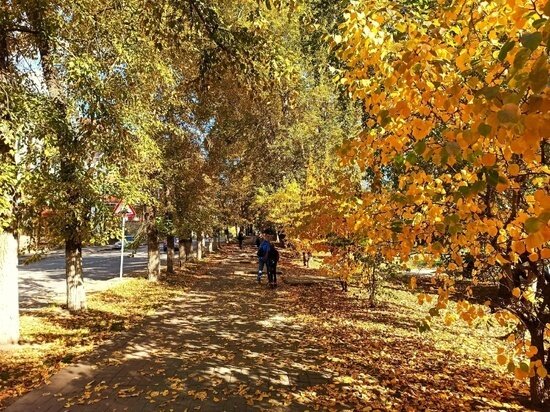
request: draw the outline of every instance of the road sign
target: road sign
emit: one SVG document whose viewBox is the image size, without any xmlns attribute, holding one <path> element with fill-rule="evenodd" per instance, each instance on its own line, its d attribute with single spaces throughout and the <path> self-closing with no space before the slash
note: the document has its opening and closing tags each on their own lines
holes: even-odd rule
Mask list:
<svg viewBox="0 0 550 412">
<path fill-rule="evenodd" d="M 123 203 L 123 201 L 119 201 L 119 202 L 115 208 L 114 213 L 117 214 L 123 214 L 127 219 L 127 220 L 131 221 L 136 217 L 136 213 L 134 209 L 130 206 L 128 205 Z"/>
</svg>

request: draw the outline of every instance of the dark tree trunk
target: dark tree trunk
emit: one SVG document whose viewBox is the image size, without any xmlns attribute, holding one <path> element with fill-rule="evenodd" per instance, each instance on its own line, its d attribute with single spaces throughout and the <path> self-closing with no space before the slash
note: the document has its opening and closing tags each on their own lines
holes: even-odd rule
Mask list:
<svg viewBox="0 0 550 412">
<path fill-rule="evenodd" d="M 173 235 L 168 235 L 167 238 L 167 273 L 172 274 L 174 273 L 174 264 L 175 256 L 174 249 L 175 239 Z"/>
<path fill-rule="evenodd" d="M 0 345 L 15 344 L 19 341 L 19 308 L 18 293 L 17 242 L 11 233 L 0 232 Z"/>
<path fill-rule="evenodd" d="M 66 283 L 67 285 L 67 308 L 71 311 L 78 311 L 86 309 L 86 298 L 84 286 L 82 263 L 82 249 L 80 241 L 71 237 L 65 244 Z"/>
<path fill-rule="evenodd" d="M 548 406 L 550 401 L 550 379 L 549 375 L 544 378 L 540 377 L 536 372 L 535 375 L 530 378 L 530 390 L 531 400 L 534 405 L 538 407 Z M 529 328 L 531 336 L 531 345 L 536 347 L 539 351 L 531 358 L 531 362 L 541 361 L 542 365 L 547 366 L 546 352 L 544 346 L 544 334 L 546 326 L 543 322 L 538 322 L 530 327 Z"/>
<path fill-rule="evenodd" d="M 186 237 L 184 240 L 184 247 L 185 261 L 187 262 L 189 260 L 192 253 L 192 237 L 190 236 L 191 237 Z"/>
<path fill-rule="evenodd" d="M 214 228 L 211 241 L 212 245 L 212 249 L 213 251 L 217 251 L 219 250 L 218 235 L 216 228 L 215 230 Z"/>
</svg>

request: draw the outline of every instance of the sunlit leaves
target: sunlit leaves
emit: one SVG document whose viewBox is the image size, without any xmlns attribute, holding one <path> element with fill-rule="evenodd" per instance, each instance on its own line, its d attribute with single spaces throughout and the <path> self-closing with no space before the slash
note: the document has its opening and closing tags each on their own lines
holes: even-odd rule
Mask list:
<svg viewBox="0 0 550 412">
<path fill-rule="evenodd" d="M 548 21 L 540 16 L 540 6 L 527 1 L 513 2 L 498 1 L 485 5 L 481 15 L 475 2 L 464 0 L 429 10 L 416 6 L 406 13 L 393 3 L 381 0 L 350 4 L 346 19 L 341 25 L 342 43 L 334 50 L 347 65 L 341 75 L 351 96 L 360 100 L 369 116 L 378 120 L 367 124 L 369 129 L 356 138 L 354 155 L 358 165 L 368 165 L 385 178 L 375 189 L 367 188 L 371 202 L 364 204 L 358 215 L 371 213 L 385 217 L 389 229 L 383 230 L 377 219 L 363 219 L 355 229 L 368 233 L 372 243 L 381 245 L 386 258 L 408 258 L 412 251 L 420 251 L 439 258 L 449 256 L 443 269 L 453 274 L 465 267 L 464 256 L 471 253 L 474 261 L 472 272 L 476 274 L 496 268 L 502 277 L 522 262 L 536 264 L 546 257 L 550 236 L 547 191 L 550 173 L 545 146 L 550 118 L 548 92 L 548 62 L 545 50 L 548 37 Z M 536 297 L 543 286 L 537 284 L 538 292 L 531 291 L 526 283 L 506 289 L 514 302 L 536 312 L 541 308 Z M 460 317 L 469 324 L 484 314 L 462 304 L 459 308 Z M 529 367 L 521 365 L 512 369 L 519 377 L 529 373 Z M 378 20 L 369 10 L 383 10 Z M 425 303 L 426 297 L 421 294 L 418 303 Z M 395 34 L 394 21 L 400 21 Z M 391 121 L 382 122 L 389 114 Z M 520 321 L 529 322 L 526 316 Z"/>
</svg>

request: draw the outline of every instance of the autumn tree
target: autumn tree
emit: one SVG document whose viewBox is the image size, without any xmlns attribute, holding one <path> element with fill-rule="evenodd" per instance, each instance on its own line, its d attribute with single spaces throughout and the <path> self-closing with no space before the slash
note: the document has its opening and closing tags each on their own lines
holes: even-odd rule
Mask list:
<svg viewBox="0 0 550 412">
<path fill-rule="evenodd" d="M 169 81 L 170 73 L 164 70 L 148 34 L 147 20 L 137 21 L 144 16 L 134 13 L 139 6 L 137 1 L 115 6 L 107 2 L 83 2 L 61 5 L 56 2 L 17 1 L 10 4 L 12 13 L 10 22 L 12 31 L 10 57 L 16 60 L 28 59 L 34 62 L 30 67 L 40 99 L 43 103 L 43 116 L 34 123 L 34 128 L 30 133 L 42 142 L 31 147 L 33 174 L 25 195 L 23 217 L 48 212 L 48 223 L 54 235 L 53 241 L 63 241 L 66 251 L 67 303 L 70 310 L 85 309 L 81 255 L 82 243 L 103 241 L 115 232 L 115 219 L 104 201 L 108 196 L 140 199 L 141 176 L 154 164 L 155 149 L 151 141 L 154 118 L 149 110 L 156 86 L 152 85 L 150 75 L 155 67 L 157 80 Z M 148 164 L 136 161 L 150 156 Z M 17 71 L 22 72 L 24 67 L 16 67 Z"/>
<path fill-rule="evenodd" d="M 474 260 L 473 283 L 495 268 L 500 279 L 501 299 L 491 304 L 495 308 L 502 308 L 525 326 L 531 338 L 525 341 L 517 335 L 517 352 L 527 354 L 528 364 L 519 364 L 510 359 L 509 367 L 520 378 L 530 378 L 532 402 L 540 405 L 547 402 L 550 393 L 548 329 L 549 317 L 548 261 L 550 257 L 549 126 L 548 54 L 550 2 L 499 1 L 488 4 L 469 0 L 456 2 L 396 2 L 378 1 L 352 2 L 346 12 L 338 34 L 333 37 L 333 46 L 346 66 L 338 81 L 364 106 L 365 130 L 346 144 L 344 159 L 369 172 L 371 177 L 365 191 L 356 199 L 363 205 L 353 218 L 355 229 L 370 233 L 371 243 L 380 245 L 387 260 L 400 259 L 406 262 L 415 251 L 434 258 L 446 257 L 446 273 L 459 272 L 470 265 L 465 256 Z M 447 276 L 436 305 L 436 312 L 445 312 L 454 281 Z M 460 317 L 469 322 L 486 312 L 471 310 L 472 306 L 466 302 L 458 305 Z"/>
<path fill-rule="evenodd" d="M 16 147 L 18 138 L 17 133 L 17 126 L 14 122 L 14 108 L 20 86 L 19 79 L 13 75 L 14 69 L 10 60 L 9 37 L 12 30 L 8 7 L 3 6 L 0 21 L 0 83 L 2 91 L 5 97 L 0 101 L 0 162 L 2 166 L 0 173 L 0 242 L 0 289 L 2 293 L 0 308 L 0 315 L 2 319 L 0 330 L 0 345 L 17 343 L 19 339 L 19 325 L 17 253 L 14 212 L 14 207 L 17 182 Z"/>
</svg>

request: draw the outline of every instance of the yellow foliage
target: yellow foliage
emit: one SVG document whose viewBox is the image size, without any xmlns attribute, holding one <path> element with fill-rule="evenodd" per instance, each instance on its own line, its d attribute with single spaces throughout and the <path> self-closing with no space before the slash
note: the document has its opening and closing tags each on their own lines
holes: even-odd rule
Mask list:
<svg viewBox="0 0 550 412">
<path fill-rule="evenodd" d="M 537 354 L 538 352 L 538 348 L 534 346 L 530 346 L 526 352 L 526 356 L 530 358 Z"/>
<path fill-rule="evenodd" d="M 497 354 L 497 362 L 501 365 L 506 365 L 508 362 L 508 358 L 507 356 L 503 354 L 499 354 L 498 356 Z"/>
</svg>

